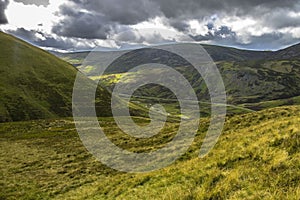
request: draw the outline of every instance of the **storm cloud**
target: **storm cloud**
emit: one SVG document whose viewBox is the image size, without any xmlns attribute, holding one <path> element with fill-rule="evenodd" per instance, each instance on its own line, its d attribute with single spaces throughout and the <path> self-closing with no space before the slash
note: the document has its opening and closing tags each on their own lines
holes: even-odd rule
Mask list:
<svg viewBox="0 0 300 200">
<path fill-rule="evenodd" d="M 207 24 L 209 31 L 206 35 L 191 36 L 197 41 L 201 41 L 218 40 L 225 40 L 223 39 L 230 40 L 234 40 L 236 37 L 236 33 L 232 31 L 229 27 L 225 26 L 221 26 L 220 28 L 216 29 L 214 28 L 212 24 Z"/>
<path fill-rule="evenodd" d="M 296 43 L 300 40 L 300 0 L 226 0 L 222 1 L 218 0 L 124 0 L 65 0 L 59 4 L 55 13 L 55 20 L 48 30 L 47 34 L 35 33 L 32 35 L 40 35 L 43 40 L 38 38 L 33 38 L 26 31 L 30 32 L 35 31 L 40 32 L 39 27 L 36 31 L 29 28 L 25 31 L 20 29 L 10 33 L 21 34 L 38 45 L 58 46 L 65 45 L 64 49 L 68 49 L 72 41 L 80 41 L 81 45 L 85 42 L 90 45 L 95 40 L 107 41 L 111 39 L 115 40 L 115 44 L 120 46 L 135 45 L 138 43 L 161 43 L 173 40 L 157 33 L 150 35 L 137 35 L 135 29 L 147 27 L 150 23 L 150 27 L 154 29 L 161 27 L 172 30 L 181 34 L 190 35 L 194 40 L 212 44 L 226 45 L 244 48 L 261 49 L 275 49 Z M 26 5 L 47 6 L 53 1 L 47 0 L 14 0 L 17 2 L 21 2 Z M 0 2 L 0 23 L 7 23 L 4 13 L 8 0 Z M 79 46 L 75 42 L 74 46 Z"/>
<path fill-rule="evenodd" d="M 81 45 L 75 46 L 76 43 L 70 39 L 66 38 L 67 39 L 59 38 L 54 38 L 53 36 L 45 34 L 42 32 L 34 30 L 27 30 L 23 28 L 19 28 L 15 30 L 8 31 L 9 33 L 14 35 L 35 45 L 51 49 L 70 50 L 75 50 L 85 49 L 83 50 L 90 48 L 89 46 Z"/>
<path fill-rule="evenodd" d="M 104 16 L 98 14 L 94 14 L 82 12 L 75 12 L 75 11 L 64 8 L 64 9 L 63 13 L 67 16 L 64 20 L 55 25 L 52 30 L 55 33 L 62 36 L 71 37 L 83 38 L 90 39 L 106 39 L 113 25 L 114 24 L 110 21 Z"/>
<path fill-rule="evenodd" d="M 124 1 L 118 0 L 87 1 L 77 0 L 70 0 L 69 3 L 65 4 L 60 7 L 59 15 L 63 16 L 63 20 L 62 20 L 57 24 L 53 27 L 53 32 L 59 35 L 71 37 L 75 37 L 93 39 L 106 39 L 109 34 L 113 32 L 122 25 L 131 25 L 136 24 L 143 21 L 146 21 L 152 17 L 154 17 L 158 14 L 156 10 L 157 6 L 151 2 L 147 0 L 142 0 L 138 2 L 134 0 L 128 0 Z"/>
<path fill-rule="evenodd" d="M 154 0 L 159 6 L 161 10 L 167 18 L 176 18 L 184 16 L 186 18 L 199 18 L 216 13 L 225 13 L 228 15 L 234 15 L 241 16 L 248 15 L 257 16 L 256 13 L 264 13 L 267 11 L 271 11 L 278 8 L 298 9 L 299 5 L 299 1 L 292 0 L 288 0 L 284 1 L 280 0 L 227 0 L 222 1 L 216 0 L 191 0 L 187 1 L 175 0 Z"/>
<path fill-rule="evenodd" d="M 190 20 L 197 20 L 202 21 L 213 15 L 217 14 L 219 18 L 234 17 L 247 17 L 255 19 L 262 25 L 277 28 L 281 28 L 289 26 L 300 26 L 300 16 L 289 16 L 288 13 L 300 13 L 300 7 L 299 1 L 291 0 L 281 1 L 283 0 L 228 0 L 224 1 L 214 0 L 191 0 L 187 1 L 177 0 L 142 0 L 138 1 L 132 0 L 104 0 L 100 1 L 96 0 L 87 1 L 81 0 L 69 0 L 68 3 L 61 6 L 59 13 L 63 18 L 60 22 L 53 27 L 53 31 L 58 34 L 64 36 L 87 38 L 97 38 L 104 39 L 120 25 L 131 25 L 150 20 L 156 17 L 165 17 L 170 25 L 180 31 L 186 31 L 190 28 L 188 22 Z M 222 28 L 226 27 L 226 24 L 219 26 Z M 206 37 L 212 37 L 207 33 Z M 217 32 L 216 36 L 219 36 Z"/>
</svg>

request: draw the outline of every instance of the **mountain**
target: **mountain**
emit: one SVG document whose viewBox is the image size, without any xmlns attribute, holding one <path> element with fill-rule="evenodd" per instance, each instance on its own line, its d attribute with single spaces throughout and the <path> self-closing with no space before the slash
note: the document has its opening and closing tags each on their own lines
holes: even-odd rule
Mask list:
<svg viewBox="0 0 300 200">
<path fill-rule="evenodd" d="M 296 45 L 291 46 L 287 48 L 271 53 L 273 54 L 267 58 L 271 60 L 275 59 L 279 60 L 288 59 L 294 59 L 299 60 L 300 58 L 300 44 L 296 44 Z"/>
<path fill-rule="evenodd" d="M 257 51 L 245 50 L 229 47 L 212 45 L 208 45 L 204 44 L 203 47 L 205 49 L 215 62 L 222 61 L 241 61 L 260 60 L 264 60 L 268 58 L 268 57 L 272 55 L 272 52 L 266 51 Z"/>
<path fill-rule="evenodd" d="M 0 32 L 0 116 L 0 122 L 7 121 L 14 121 L 60 117 L 67 117 L 72 116 L 72 95 L 74 82 L 76 77 L 77 71 L 73 66 L 49 53 L 31 45 L 10 35 Z M 105 90 L 98 88 L 98 102 L 102 107 L 98 113 L 103 116 L 110 115 L 110 94 Z M 86 77 L 86 83 L 91 82 Z"/>
<path fill-rule="evenodd" d="M 235 48 L 219 46 L 211 45 L 202 45 L 204 48 L 212 58 L 215 61 L 235 61 L 239 62 L 244 61 L 265 60 L 269 61 L 274 60 L 285 60 L 289 59 L 298 60 L 300 59 L 300 43 L 277 51 L 262 51 L 244 50 Z"/>
<path fill-rule="evenodd" d="M 268 60 L 291 59 L 296 59 L 300 57 L 300 43 L 277 51 L 259 51 L 240 49 L 235 48 L 231 47 L 212 45 L 202 44 L 202 47 L 205 49 L 215 62 L 220 61 L 243 61 L 264 60 Z M 67 61 L 76 65 L 80 65 L 84 59 L 91 51 L 74 52 L 66 53 L 62 53 L 54 51 L 51 51 L 51 53 L 57 56 L 62 58 Z"/>
<path fill-rule="evenodd" d="M 283 99 L 289 99 L 293 97 L 300 96 L 300 50 L 300 43 L 288 48 L 273 52 L 271 51 L 251 51 L 219 46 L 207 45 L 202 45 L 213 59 L 218 67 L 224 82 L 229 104 L 237 105 L 257 110 L 263 107 L 256 104 L 265 101 L 271 101 Z M 206 86 L 200 75 L 187 63 L 184 60 L 176 59 L 174 55 L 154 49 L 143 49 L 132 51 L 125 56 L 112 63 L 110 67 L 106 70 L 106 75 L 101 77 L 97 77 L 97 71 L 94 70 L 93 66 L 80 66 L 89 52 L 80 52 L 61 54 L 57 55 L 71 63 L 81 70 L 85 71 L 90 78 L 95 79 L 100 78 L 104 85 L 112 90 L 116 82 L 129 70 L 133 67 L 145 63 L 162 63 L 173 67 L 187 78 L 193 87 L 200 101 L 208 101 L 209 97 Z M 151 85 L 136 91 L 135 96 L 142 96 L 166 99 L 175 99 L 174 95 L 169 91 L 157 85 Z M 134 81 L 136 75 L 131 73 L 128 80 Z M 293 101 L 285 100 L 286 104 L 293 104 Z"/>
</svg>

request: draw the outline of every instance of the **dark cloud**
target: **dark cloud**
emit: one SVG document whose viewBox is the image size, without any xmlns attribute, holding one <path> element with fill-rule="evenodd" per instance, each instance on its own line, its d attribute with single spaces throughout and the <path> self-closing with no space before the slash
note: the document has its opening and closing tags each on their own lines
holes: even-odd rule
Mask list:
<svg viewBox="0 0 300 200">
<path fill-rule="evenodd" d="M 300 39 L 295 38 L 289 33 L 284 34 L 277 31 L 280 29 L 290 27 L 300 27 L 300 16 L 291 14 L 292 12 L 299 13 L 300 11 L 300 0 L 289 0 L 285 1 L 277 0 L 227 0 L 223 1 L 215 0 L 192 0 L 188 1 L 172 0 L 161 0 L 163 1 L 153 0 L 160 5 L 161 12 L 172 22 L 171 25 L 178 30 L 188 33 L 191 28 L 187 22 L 189 20 L 194 19 L 200 22 L 207 22 L 208 33 L 201 35 L 192 35 L 191 37 L 198 41 L 203 41 L 213 43 L 213 44 L 234 46 L 242 48 L 259 49 L 276 49 L 296 43 Z M 257 22 L 254 26 L 267 27 L 270 33 L 263 33 L 259 36 L 255 36 L 249 33 L 247 43 L 243 43 L 238 33 L 233 32 L 226 24 L 220 27 L 216 27 L 214 23 L 216 19 L 212 16 L 216 16 L 221 20 L 224 18 L 236 17 L 246 19 L 253 19 Z"/>
<path fill-rule="evenodd" d="M 201 24 L 206 24 L 208 32 L 201 35 L 191 35 L 196 41 L 207 41 L 216 44 L 235 46 L 245 48 L 277 48 L 281 45 L 286 45 L 294 43 L 297 39 L 292 36 L 291 32 L 284 34 L 279 32 L 278 29 L 300 27 L 300 16 L 290 14 L 293 12 L 300 13 L 300 0 L 190 0 L 82 0 L 65 0 L 57 13 L 61 17 L 52 28 L 53 35 L 46 35 L 38 31 L 24 29 L 20 28 L 15 31 L 10 32 L 29 41 L 37 45 L 65 49 L 69 49 L 79 44 L 73 42 L 82 39 L 94 40 L 95 39 L 105 39 L 113 37 L 116 33 L 125 32 L 117 37 L 116 43 L 120 42 L 123 45 L 137 43 L 142 43 L 146 41 L 152 43 L 157 43 L 166 41 L 160 34 L 146 37 L 130 30 L 130 26 L 153 19 L 160 16 L 164 24 L 170 25 L 179 31 L 187 34 L 194 33 L 194 30 L 189 23 L 190 20 L 197 20 Z M 265 27 L 268 33 L 260 33 L 261 36 L 250 35 L 256 27 L 252 31 L 244 30 L 240 34 L 231 30 L 240 30 L 232 25 L 223 23 L 222 19 L 233 19 L 234 17 L 239 18 L 255 20 L 256 24 L 253 26 Z M 0 23 L 8 23 L 4 13 L 9 0 L 0 0 Z M 30 4 L 46 6 L 49 5 L 49 0 L 14 0 L 17 2 L 21 2 L 26 5 Z M 247 44 L 241 42 L 243 38 L 238 38 L 246 34 Z"/>
<path fill-rule="evenodd" d="M 73 10 L 65 8 L 63 12 L 66 16 L 63 21 L 61 21 L 52 28 L 52 31 L 58 35 L 62 36 L 71 37 L 91 39 L 106 39 L 108 34 L 112 29 L 113 23 L 109 21 L 106 17 L 98 14 L 94 14 L 82 12 L 77 12 Z"/>
<path fill-rule="evenodd" d="M 16 30 L 9 30 L 8 33 L 15 35 L 15 36 L 27 41 L 28 42 L 35 45 L 44 47 L 48 47 L 56 49 L 66 50 L 70 50 L 79 47 L 74 46 L 74 42 L 69 39 L 55 38 L 53 36 L 49 35 L 47 35 L 39 31 L 33 30 L 27 30 L 23 28 L 19 28 Z M 80 47 L 84 49 L 86 48 L 84 47 Z M 37 36 L 39 35 L 40 37 Z"/>
<path fill-rule="evenodd" d="M 25 5 L 34 5 L 41 6 L 41 5 L 46 7 L 47 6 L 49 5 L 49 0 L 14 0 L 14 1 L 22 3 Z"/>
<path fill-rule="evenodd" d="M 180 20 L 176 20 L 172 19 L 174 20 L 171 19 L 170 21 L 170 25 L 176 29 L 183 32 L 187 30 L 189 27 L 189 25 L 185 22 Z"/>
<path fill-rule="evenodd" d="M 245 0 L 227 0 L 223 1 L 215 0 L 206 1 L 202 0 L 191 0 L 186 3 L 179 0 L 161 0 L 163 1 L 153 0 L 160 4 L 161 12 L 173 23 L 170 23 L 173 27 L 180 31 L 185 31 L 189 29 L 187 21 L 193 19 L 203 21 L 212 16 L 217 15 L 220 19 L 228 17 L 234 17 L 251 18 L 261 22 L 264 26 L 274 28 L 282 28 L 291 26 L 295 27 L 300 25 L 300 16 L 289 16 L 288 13 L 293 11 L 296 12 L 300 12 L 300 0 L 289 0 L 285 1 L 277 0 L 255 0 L 251 1 Z"/>
<path fill-rule="evenodd" d="M 36 31 L 29 31 L 23 28 L 19 28 L 16 30 L 12 30 L 8 31 L 9 33 L 14 35 L 20 38 L 30 42 L 37 40 L 37 38 L 35 34 L 38 32 Z"/>
<path fill-rule="evenodd" d="M 209 30 L 213 30 L 214 26 L 214 24 L 210 22 L 207 24 L 208 31 Z"/>
<path fill-rule="evenodd" d="M 231 46 L 244 49 L 261 50 L 277 50 L 291 45 L 297 43 L 299 43 L 299 39 L 294 38 L 290 35 L 285 34 L 281 33 L 275 33 L 277 32 L 263 34 L 260 36 L 250 36 L 249 41 L 252 41 L 248 43 L 241 43 L 237 35 L 233 32 L 224 27 L 223 30 L 221 29 L 213 35 L 211 32 L 203 36 L 201 35 L 192 37 L 198 41 L 210 41 L 212 44 L 228 46 Z M 225 37 L 221 37 L 221 35 L 228 35 Z"/>
<path fill-rule="evenodd" d="M 4 24 L 8 23 L 5 13 L 5 11 L 9 2 L 9 0 L 0 0 L 0 24 Z"/>
<path fill-rule="evenodd" d="M 74 3 L 74 9 L 84 9 L 90 12 L 100 14 L 107 17 L 109 21 L 124 25 L 129 25 L 148 20 L 150 18 L 159 14 L 158 9 L 159 11 L 159 6 L 150 0 L 100 0 L 102 1 L 96 0 L 92 0 L 88 1 L 84 0 L 68 0 Z M 67 3 L 65 6 L 70 7 Z"/>
<path fill-rule="evenodd" d="M 209 30 L 207 34 L 204 35 L 190 36 L 197 41 L 216 41 L 214 42 L 220 41 L 224 41 L 231 42 L 236 40 L 237 38 L 237 37 L 236 33 L 232 31 L 229 27 L 225 26 L 222 26 L 218 28 L 214 28 L 214 26 L 213 24 L 209 24 L 207 25 Z"/>
<path fill-rule="evenodd" d="M 159 5 L 160 9 L 164 14 L 168 18 L 173 18 L 184 17 L 188 19 L 195 18 L 200 18 L 217 13 L 225 13 L 228 15 L 251 15 L 255 16 L 256 13 L 260 13 L 269 12 L 277 8 L 282 8 L 297 9 L 296 6 L 299 7 L 299 0 L 288 0 L 284 1 L 280 0 L 225 0 L 222 1 L 218 0 L 191 0 L 187 1 L 177 0 L 152 0 Z"/>
<path fill-rule="evenodd" d="M 264 24 L 267 26 L 277 29 L 287 27 L 299 27 L 300 25 L 300 16 L 298 15 L 293 16 L 289 15 L 289 11 L 288 9 L 280 8 L 281 9 L 277 9 L 276 12 L 273 12 L 265 13 L 264 17 L 262 19 L 263 24 Z"/>
<path fill-rule="evenodd" d="M 64 18 L 53 27 L 53 32 L 59 35 L 70 37 L 88 38 L 89 39 L 94 38 L 105 39 L 111 33 L 116 31 L 116 27 L 120 25 L 130 25 L 149 20 L 157 16 L 162 16 L 166 17 L 170 25 L 182 32 L 189 30 L 188 20 L 195 19 L 200 21 L 209 16 L 217 14 L 221 17 L 232 16 L 249 16 L 255 18 L 258 16 L 269 25 L 274 24 L 274 27 L 281 27 L 287 25 L 298 26 L 300 19 L 288 17 L 284 15 L 287 11 L 300 10 L 299 0 L 246 0 L 190 0 L 186 1 L 178 0 L 105 0 L 93 0 L 89 1 L 83 0 L 68 0 L 67 3 L 61 6 L 59 13 Z M 276 14 L 278 9 L 282 10 Z"/>
<path fill-rule="evenodd" d="M 89 1 L 79 0 L 69 0 L 74 4 L 65 4 L 60 7 L 59 15 L 65 17 L 60 22 L 53 27 L 53 32 L 59 35 L 70 37 L 74 37 L 92 39 L 106 39 L 109 33 L 113 32 L 121 25 L 130 25 L 145 21 L 152 17 L 156 16 L 156 6 L 148 0 L 142 0 L 138 2 L 134 0 L 120 1 L 122 0 L 100 0 L 102 1 L 94 0 Z"/>
</svg>

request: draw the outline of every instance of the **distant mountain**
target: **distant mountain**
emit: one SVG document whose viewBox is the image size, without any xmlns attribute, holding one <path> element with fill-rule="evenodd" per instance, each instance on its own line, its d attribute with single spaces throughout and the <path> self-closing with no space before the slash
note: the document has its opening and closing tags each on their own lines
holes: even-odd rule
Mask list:
<svg viewBox="0 0 300 200">
<path fill-rule="evenodd" d="M 294 45 L 287 48 L 276 51 L 259 51 L 239 49 L 231 47 L 220 46 L 212 45 L 202 44 L 203 48 L 207 51 L 214 61 L 240 61 L 267 60 L 290 59 L 300 59 L 300 43 L 295 45 Z M 71 63 L 76 65 L 80 65 L 84 59 L 91 51 L 76 52 L 66 53 L 55 52 L 57 51 L 51 51 L 51 53 Z"/>
<path fill-rule="evenodd" d="M 49 53 L 7 34 L 0 32 L 0 116 L 0 122 L 7 121 L 15 121 L 36 119 L 58 117 L 67 117 L 72 116 L 72 96 L 73 86 L 77 71 L 73 66 Z M 110 115 L 110 94 L 105 90 L 99 88 L 96 102 L 102 106 L 98 113 L 103 116 Z M 91 82 L 87 77 L 85 82 Z"/>
<path fill-rule="evenodd" d="M 296 59 L 300 59 L 300 44 L 298 44 L 276 51 L 259 51 L 245 50 L 228 47 L 209 45 L 202 45 L 209 54 L 213 59 L 215 61 L 243 61 L 264 60 L 277 60 Z"/>
<path fill-rule="evenodd" d="M 272 52 L 266 51 L 257 51 L 245 50 L 229 47 L 210 45 L 202 45 L 204 49 L 205 49 L 215 62 L 220 61 L 240 61 L 259 60 L 264 60 L 268 58 L 268 57 L 272 55 Z"/>
<path fill-rule="evenodd" d="M 273 59 L 278 60 L 289 59 L 294 59 L 299 60 L 300 58 L 300 44 L 296 44 L 296 45 L 291 46 L 287 48 L 274 52 L 267 58 L 270 60 L 275 60 Z"/>
<path fill-rule="evenodd" d="M 249 104 L 281 99 L 287 99 L 293 97 L 300 96 L 300 50 L 300 44 L 285 49 L 273 52 L 271 51 L 251 51 L 219 46 L 207 45 L 203 46 L 216 63 L 223 78 L 229 103 L 237 105 L 243 103 L 252 108 L 258 109 L 260 108 Z M 121 77 L 123 73 L 138 65 L 148 63 L 162 63 L 173 67 L 181 73 L 190 81 L 200 100 L 207 101 L 209 96 L 206 86 L 200 75 L 187 63 L 183 60 L 176 59 L 174 55 L 154 49 L 141 49 L 132 51 L 116 61 L 106 70 L 106 76 L 101 79 L 105 85 L 112 89 L 117 81 L 117 77 Z M 85 71 L 92 78 L 98 78 L 97 73 L 91 66 L 85 67 L 81 65 L 83 61 L 89 52 L 78 52 L 74 53 L 59 54 L 58 56 L 74 65 L 80 69 Z M 151 85 L 135 92 L 138 95 L 171 99 L 175 98 L 172 93 L 157 85 Z M 135 75 L 131 74 L 129 79 L 134 80 Z M 293 104 L 293 101 L 285 101 L 289 104 Z"/>
</svg>

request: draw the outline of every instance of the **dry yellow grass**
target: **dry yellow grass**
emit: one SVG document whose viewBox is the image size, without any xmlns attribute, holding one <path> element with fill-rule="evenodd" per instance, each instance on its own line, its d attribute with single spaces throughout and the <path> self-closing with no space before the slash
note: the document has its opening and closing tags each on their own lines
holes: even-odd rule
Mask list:
<svg viewBox="0 0 300 200">
<path fill-rule="evenodd" d="M 300 119 L 299 114 L 300 108 L 295 106 L 281 107 L 227 118 L 223 133 L 214 149 L 203 160 L 197 157 L 207 125 L 207 119 L 203 119 L 197 136 L 189 151 L 171 166 L 151 173 L 139 174 L 121 173 L 107 167 L 98 162 L 86 151 L 78 137 L 73 124 L 71 120 L 38 121 L 0 124 L 0 199 L 143 199 L 279 199 L 300 199 L 300 136 L 299 127 Z M 172 122 L 157 139 L 148 142 L 142 141 L 134 143 L 130 138 L 122 137 L 110 118 L 103 118 L 101 123 L 107 130 L 111 130 L 111 136 L 118 145 L 134 150 L 141 150 L 138 144 L 158 146 L 159 137 L 166 138 L 171 137 L 176 127 Z M 140 118 L 139 123 L 145 123 Z M 167 138 L 161 142 L 168 142 Z"/>
</svg>

